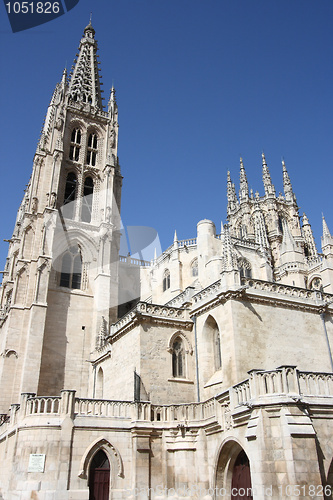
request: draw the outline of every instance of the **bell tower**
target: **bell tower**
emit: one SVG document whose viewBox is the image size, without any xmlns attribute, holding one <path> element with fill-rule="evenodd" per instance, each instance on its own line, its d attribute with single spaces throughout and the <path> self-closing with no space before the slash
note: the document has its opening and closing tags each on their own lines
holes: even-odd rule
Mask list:
<svg viewBox="0 0 333 500">
<path fill-rule="evenodd" d="M 69 79 L 65 70 L 52 95 L 33 163 L 33 171 L 17 216 L 13 235 L 10 240 L 1 293 L 0 342 L 0 381 L 1 385 L 0 412 L 7 412 L 9 404 L 18 402 L 21 392 L 57 395 L 62 388 L 75 389 L 81 397 L 87 396 L 93 383 L 90 356 L 96 345 L 104 344 L 101 332 L 107 333 L 110 323 L 116 321 L 118 301 L 118 269 L 120 238 L 120 209 L 122 178 L 117 154 L 118 142 L 118 110 L 114 88 L 111 89 L 107 110 L 103 109 L 101 84 L 95 31 L 90 22 L 84 31 Z"/>
</svg>

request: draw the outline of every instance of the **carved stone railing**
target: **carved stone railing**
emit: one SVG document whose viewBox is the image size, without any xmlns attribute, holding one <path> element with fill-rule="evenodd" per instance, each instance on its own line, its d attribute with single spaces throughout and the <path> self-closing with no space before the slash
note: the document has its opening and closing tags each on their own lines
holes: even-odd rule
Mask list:
<svg viewBox="0 0 333 500">
<path fill-rule="evenodd" d="M 286 396 L 300 399 L 303 397 L 333 397 L 333 373 L 307 372 L 298 371 L 294 366 L 284 366 L 274 370 L 265 371 L 257 370 L 251 371 L 248 379 L 230 388 L 230 399 L 233 407 L 256 401 L 260 401 L 260 398 L 270 396 Z"/>
<path fill-rule="evenodd" d="M 175 297 L 166 303 L 165 305 L 169 307 L 178 307 L 189 301 L 192 297 L 194 293 L 195 289 L 194 287 L 190 286 L 185 289 L 185 290 Z"/>
<path fill-rule="evenodd" d="M 216 415 L 216 402 L 215 398 L 213 398 L 201 403 L 193 403 L 173 405 L 151 405 L 151 421 L 155 422 L 162 421 L 160 422 L 191 421 L 206 420 Z"/>
<path fill-rule="evenodd" d="M 317 395 L 324 396 L 333 396 L 333 373 L 323 373 L 303 372 L 299 372 L 299 379 L 300 393 L 305 396 Z"/>
<path fill-rule="evenodd" d="M 131 323 L 134 319 L 140 315 L 147 315 L 160 318 L 177 319 L 187 319 L 187 311 L 184 309 L 182 309 L 165 305 L 160 305 L 144 302 L 138 302 L 136 306 L 133 309 L 117 322 L 111 326 L 110 333 L 111 336 L 117 333 L 123 328 Z"/>
<path fill-rule="evenodd" d="M 133 420 L 150 420 L 149 414 L 150 404 L 149 402 L 140 402 L 140 403 L 125 401 L 120 401 L 102 400 L 82 398 L 76 398 L 74 412 L 78 416 L 100 416 Z"/>
<path fill-rule="evenodd" d="M 214 295 L 220 290 L 221 280 L 218 280 L 212 284 L 202 290 L 193 296 L 192 299 L 193 303 L 195 304 L 210 297 L 210 296 Z"/>
<path fill-rule="evenodd" d="M 60 410 L 60 405 L 61 397 L 34 397 L 27 400 L 26 415 L 43 414 L 58 414 Z"/>
<path fill-rule="evenodd" d="M 177 241 L 178 248 L 194 246 L 197 245 L 197 238 L 190 238 L 192 239 L 181 240 Z"/>
<path fill-rule="evenodd" d="M 119 256 L 119 261 L 125 263 L 136 266 L 144 267 L 148 267 L 152 264 L 150 263 L 152 262 L 148 261 L 134 258 L 130 256 Z"/>
<path fill-rule="evenodd" d="M 286 296 L 304 299 L 310 299 L 316 302 L 323 302 L 327 304 L 332 303 L 333 299 L 333 294 L 325 293 L 318 290 L 309 289 L 301 288 L 293 286 L 275 282 L 269 282 L 257 279 L 241 277 L 241 281 L 242 285 L 246 285 L 250 289 L 261 290 L 270 293 L 275 293 Z"/>
</svg>

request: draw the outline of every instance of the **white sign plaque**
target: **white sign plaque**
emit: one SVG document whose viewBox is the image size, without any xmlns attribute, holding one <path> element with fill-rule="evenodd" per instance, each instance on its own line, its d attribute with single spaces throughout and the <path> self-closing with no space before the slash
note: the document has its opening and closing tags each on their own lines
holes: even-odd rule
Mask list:
<svg viewBox="0 0 333 500">
<path fill-rule="evenodd" d="M 45 454 L 30 454 L 28 468 L 28 472 L 44 472 L 45 460 Z"/>
</svg>

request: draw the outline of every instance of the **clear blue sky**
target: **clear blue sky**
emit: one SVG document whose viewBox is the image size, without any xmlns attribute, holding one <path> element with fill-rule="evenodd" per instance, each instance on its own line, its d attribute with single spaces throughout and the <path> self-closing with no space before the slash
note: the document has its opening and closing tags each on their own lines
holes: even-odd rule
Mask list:
<svg viewBox="0 0 333 500">
<path fill-rule="evenodd" d="M 36 28 L 12 34 L 3 4 L 0 28 L 2 77 L 0 81 L 1 109 L 2 113 L 0 207 L 2 216 L 0 238 L 11 238 L 17 209 L 30 176 L 33 157 L 46 110 L 56 82 L 60 80 L 64 66 L 71 67 L 84 28 L 88 23 L 91 10 L 98 43 L 106 100 L 112 83 L 116 87 L 119 110 L 119 156 L 123 175 L 122 218 L 125 225 L 149 225 L 158 231 L 163 249 L 171 244 L 175 228 L 180 239 L 195 237 L 197 222 L 204 218 L 212 219 L 218 227 L 226 218 L 226 173 L 229 168 L 238 193 L 239 173 L 239 155 L 243 158 L 250 186 L 263 195 L 261 175 L 261 151 L 264 150 L 277 193 L 282 190 L 281 157 L 285 159 L 301 211 L 305 211 L 314 229 L 317 245 L 320 250 L 321 217 L 322 211 L 333 233 L 332 195 L 333 175 L 332 160 L 333 0 L 116 0 L 80 0 L 78 5 L 62 17 Z M 0 257 L 2 269 L 7 252 L 7 244 L 0 243 Z"/>
</svg>

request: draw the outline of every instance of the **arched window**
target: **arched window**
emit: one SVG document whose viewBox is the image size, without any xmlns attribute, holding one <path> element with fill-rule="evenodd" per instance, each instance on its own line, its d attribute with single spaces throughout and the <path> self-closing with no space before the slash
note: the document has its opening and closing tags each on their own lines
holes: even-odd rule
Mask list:
<svg viewBox="0 0 333 500">
<path fill-rule="evenodd" d="M 220 333 L 218 328 L 216 324 L 216 328 L 214 330 L 214 356 L 215 370 L 217 370 L 221 369 L 222 365 L 221 352 L 221 346 Z"/>
<path fill-rule="evenodd" d="M 61 271 L 60 278 L 60 286 L 66 287 L 72 289 L 81 289 L 82 262 L 80 253 L 78 247 L 71 247 L 69 251 L 65 253 L 62 259 Z"/>
<path fill-rule="evenodd" d="M 192 262 L 191 267 L 191 273 L 192 277 L 197 277 L 198 275 L 198 260 L 196 259 Z"/>
<path fill-rule="evenodd" d="M 278 219 L 278 226 L 281 234 L 283 234 L 284 230 L 283 226 L 284 222 L 285 221 L 283 216 L 279 216 Z"/>
<path fill-rule="evenodd" d="M 81 140 L 81 132 L 79 128 L 74 128 L 72 131 L 69 155 L 69 159 L 74 161 L 78 161 L 79 159 L 80 148 Z"/>
<path fill-rule="evenodd" d="M 109 498 L 110 480 L 110 463 L 108 458 L 106 454 L 103 450 L 99 450 L 94 456 L 91 462 L 90 468 L 89 479 L 89 499 L 92 500 L 100 499 L 103 500 Z"/>
<path fill-rule="evenodd" d="M 81 220 L 84 222 L 91 222 L 92 214 L 93 189 L 94 188 L 93 181 L 91 177 L 86 177 L 84 184 L 83 194 L 82 205 Z"/>
<path fill-rule="evenodd" d="M 174 341 L 172 345 L 172 373 L 173 377 L 181 377 L 181 378 L 185 377 L 185 352 L 183 342 L 181 338 L 177 337 Z"/>
<path fill-rule="evenodd" d="M 166 269 L 164 272 L 163 279 L 163 291 L 165 291 L 170 288 L 170 274 L 169 270 Z"/>
<path fill-rule="evenodd" d="M 321 278 L 317 277 L 314 277 L 311 281 L 309 287 L 310 289 L 315 290 L 323 291 L 322 281 Z"/>
<path fill-rule="evenodd" d="M 64 217 L 69 219 L 73 218 L 74 214 L 75 201 L 76 197 L 77 189 L 77 180 L 76 176 L 74 172 L 70 172 L 67 176 L 65 188 L 64 201 L 63 205 L 66 206 L 63 210 Z"/>
<path fill-rule="evenodd" d="M 210 374 L 212 368 L 216 371 L 222 369 L 221 343 L 221 339 L 220 332 L 218 325 L 216 321 L 213 317 L 209 315 L 204 325 L 204 337 L 206 340 L 206 348 L 209 355 L 210 363 Z"/>
<path fill-rule="evenodd" d="M 95 166 L 96 165 L 97 147 L 97 134 L 93 133 L 90 133 L 88 137 L 87 152 L 87 157 L 86 161 L 87 165 Z"/>
<path fill-rule="evenodd" d="M 104 378 L 103 371 L 102 367 L 100 367 L 97 373 L 96 380 L 96 386 L 95 397 L 99 399 L 101 399 L 103 398 L 103 394 Z"/>
<path fill-rule="evenodd" d="M 240 259 L 238 263 L 239 267 L 240 275 L 241 278 L 252 278 L 252 272 L 250 263 L 245 259 Z"/>
</svg>

